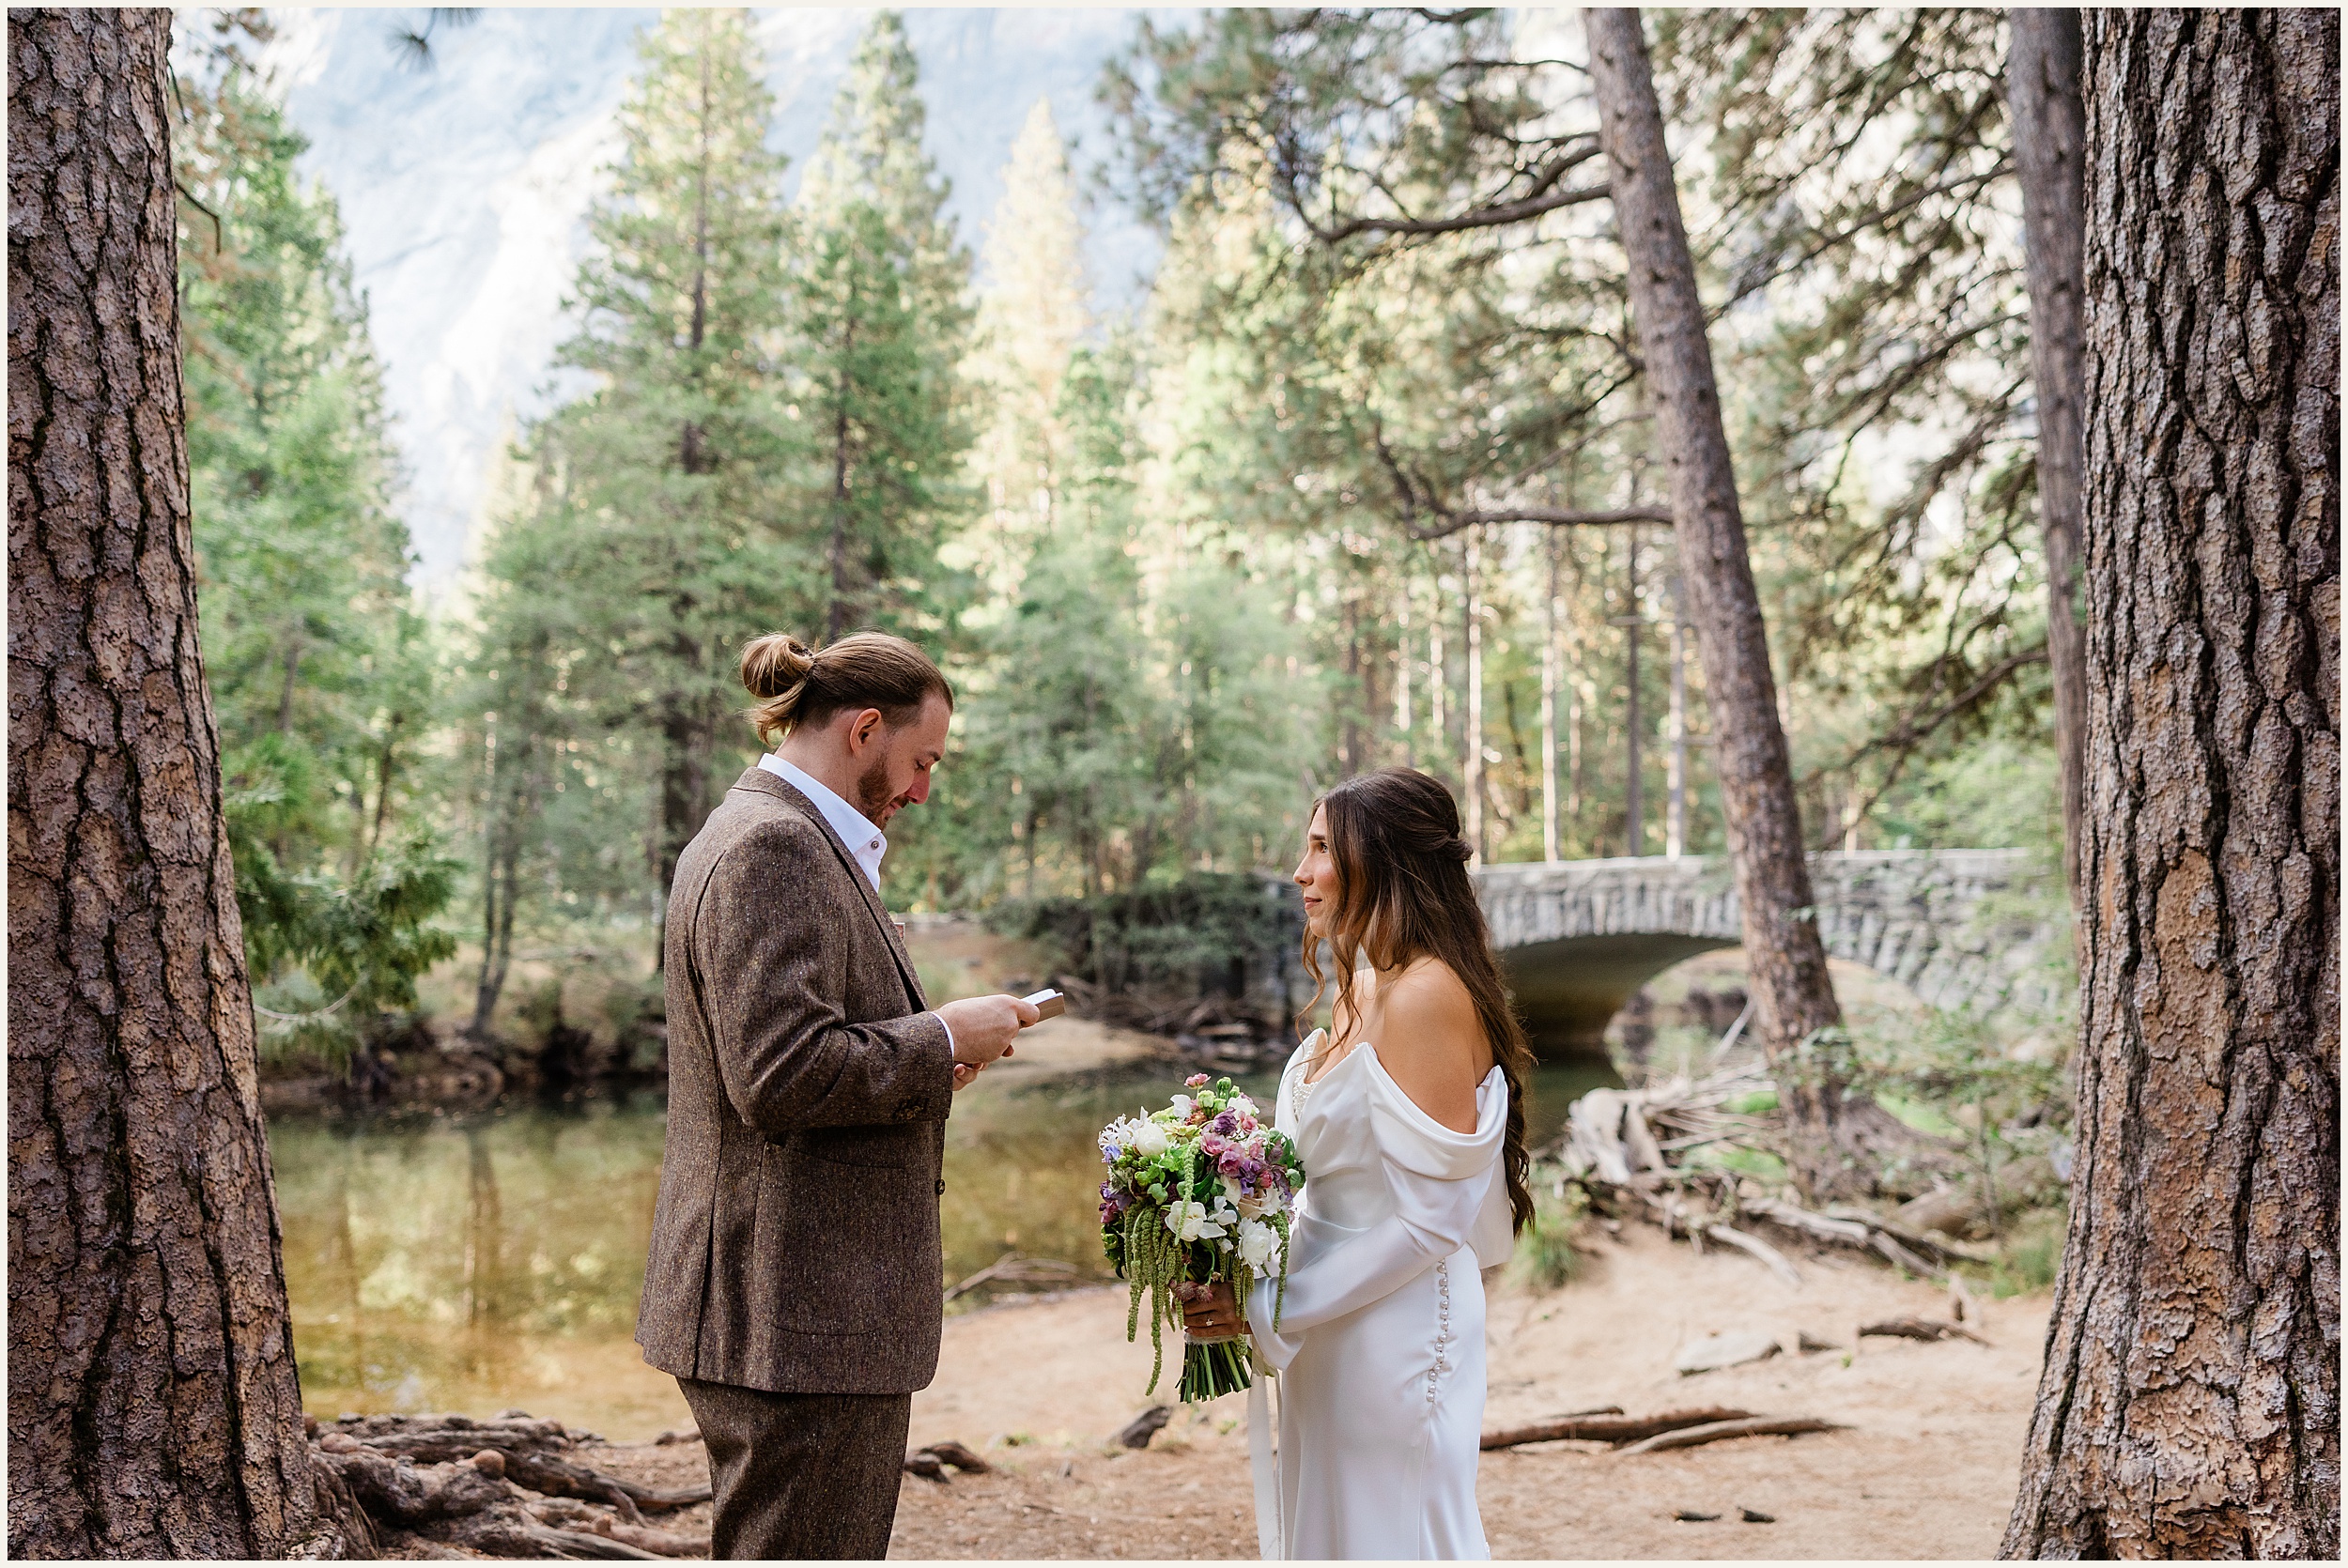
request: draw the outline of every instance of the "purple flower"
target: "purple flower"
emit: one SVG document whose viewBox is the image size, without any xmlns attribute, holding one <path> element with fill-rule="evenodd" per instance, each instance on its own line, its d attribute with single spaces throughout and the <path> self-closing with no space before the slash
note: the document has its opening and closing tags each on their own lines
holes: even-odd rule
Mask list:
<svg viewBox="0 0 2348 1568">
<path fill-rule="evenodd" d="M 1210 1125 L 1213 1131 L 1227 1137 L 1234 1135 L 1239 1130 L 1237 1117 L 1232 1112 L 1225 1111 L 1216 1116 Z"/>
</svg>

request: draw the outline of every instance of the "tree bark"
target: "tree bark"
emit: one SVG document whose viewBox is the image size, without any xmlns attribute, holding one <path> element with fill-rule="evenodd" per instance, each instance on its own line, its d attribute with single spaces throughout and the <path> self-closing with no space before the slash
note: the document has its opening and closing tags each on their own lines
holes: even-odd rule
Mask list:
<svg viewBox="0 0 2348 1568">
<path fill-rule="evenodd" d="M 2074 1203 L 2007 1556 L 2338 1558 L 2340 1549 L 2339 1268 L 2339 18 L 2330 11 L 2109 10 L 2086 17 L 2084 581 L 2090 657 L 2081 1027 Z"/>
<path fill-rule="evenodd" d="M 2016 166 L 2023 197 L 2025 247 L 2038 438 L 2037 482 L 2048 593 L 2048 660 L 2055 692 L 2055 726 L 2063 816 L 2065 876 L 2075 913 L 2078 908 L 2087 699 L 2085 633 L 2078 612 L 2080 514 L 2084 110 L 2080 93 L 2081 29 L 2077 9 L 2014 9 L 2008 14 L 2011 37 L 2006 83 Z"/>
<path fill-rule="evenodd" d="M 1481 866 L 1485 857 L 1482 611 L 1481 555 L 1482 529 L 1469 530 L 1463 552 L 1465 613 L 1464 638 L 1466 662 L 1462 749 L 1462 787 L 1465 806 L 1464 835 L 1473 852 L 1471 866 Z"/>
<path fill-rule="evenodd" d="M 1736 877 L 1759 1037 L 1782 1081 L 1793 1175 L 1813 1200 L 1860 1195 L 1873 1185 L 1861 1146 L 1890 1119 L 1870 1102 L 1847 1098 L 1831 1052 L 1804 1050 L 1838 1032 L 1842 1020 L 1816 926 L 1789 762 L 1698 293 L 1638 12 L 1625 8 L 1585 11 L 1592 81 L 1661 450 L 1665 456 L 1683 589 L 1697 638 L 1717 747 L 1717 772 Z"/>
<path fill-rule="evenodd" d="M 176 218 L 165 81 L 168 11 L 14 10 L 8 18 L 9 570 L 8 1546 L 11 1556 L 275 1557 L 311 1534 L 316 1517 L 255 1061 L 254 1018 L 221 801 L 218 732 L 199 654 L 176 284 Z"/>
<path fill-rule="evenodd" d="M 1625 583 L 1625 613 L 1619 620 L 1625 634 L 1626 706 L 1625 713 L 1626 822 L 1625 856 L 1636 857 L 1644 853 L 1644 778 L 1641 649 L 1643 626 L 1641 616 L 1639 570 L 1640 530 L 1634 527 L 1630 533 Z"/>
</svg>

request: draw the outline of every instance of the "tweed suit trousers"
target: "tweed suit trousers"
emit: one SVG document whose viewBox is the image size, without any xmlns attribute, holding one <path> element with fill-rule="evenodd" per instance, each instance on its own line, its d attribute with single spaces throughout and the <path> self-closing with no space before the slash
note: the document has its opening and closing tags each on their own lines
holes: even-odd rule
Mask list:
<svg viewBox="0 0 2348 1568">
<path fill-rule="evenodd" d="M 885 1560 L 899 1498 L 910 1415 L 911 1394 L 773 1393 L 734 1385 L 678 1379 L 708 1451 L 714 1498 L 712 1557 L 721 1560 Z"/>
</svg>

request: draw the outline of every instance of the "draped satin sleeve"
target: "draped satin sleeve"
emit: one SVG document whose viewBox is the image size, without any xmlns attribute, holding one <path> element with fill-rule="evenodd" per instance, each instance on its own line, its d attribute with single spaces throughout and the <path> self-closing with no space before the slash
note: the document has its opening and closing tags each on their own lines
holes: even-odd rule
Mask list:
<svg viewBox="0 0 2348 1568">
<path fill-rule="evenodd" d="M 1390 1077 L 1369 1045 L 1364 1045 L 1369 1117 L 1392 1212 L 1366 1229 L 1345 1233 L 1324 1226 L 1314 1235 L 1332 1238 L 1292 1256 L 1275 1331 L 1274 1325 L 1277 1280 L 1259 1279 L 1246 1302 L 1249 1329 L 1259 1351 L 1274 1369 L 1285 1369 L 1302 1347 L 1303 1334 L 1375 1302 L 1476 1240 L 1495 1184 L 1506 1116 L 1506 1084 L 1496 1068 L 1477 1088 L 1478 1126 L 1475 1133 L 1460 1133 L 1429 1117 Z"/>
</svg>

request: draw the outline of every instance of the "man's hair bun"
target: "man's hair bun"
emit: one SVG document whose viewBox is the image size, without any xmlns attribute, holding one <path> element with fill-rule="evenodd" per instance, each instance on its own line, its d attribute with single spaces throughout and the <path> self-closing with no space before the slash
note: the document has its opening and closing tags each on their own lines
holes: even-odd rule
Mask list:
<svg viewBox="0 0 2348 1568">
<path fill-rule="evenodd" d="M 749 694 L 763 702 L 776 699 L 804 684 L 815 662 L 816 653 L 789 633 L 773 633 L 751 639 L 742 650 L 739 666 L 740 679 Z"/>
<path fill-rule="evenodd" d="M 744 644 L 738 668 L 743 685 L 757 700 L 748 715 L 768 746 L 802 726 L 822 725 L 843 708 L 877 708 L 893 728 L 911 721 L 930 695 L 941 696 L 950 709 L 953 691 L 936 667 L 917 646 L 900 638 L 876 632 L 860 632 L 842 638 L 818 651 L 786 632 L 761 636 Z"/>
</svg>

